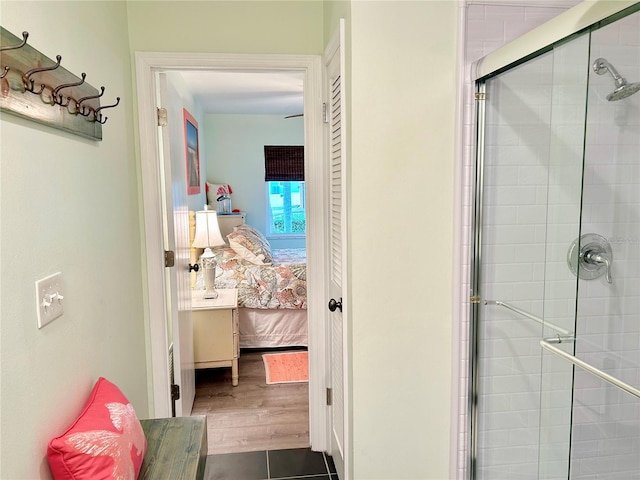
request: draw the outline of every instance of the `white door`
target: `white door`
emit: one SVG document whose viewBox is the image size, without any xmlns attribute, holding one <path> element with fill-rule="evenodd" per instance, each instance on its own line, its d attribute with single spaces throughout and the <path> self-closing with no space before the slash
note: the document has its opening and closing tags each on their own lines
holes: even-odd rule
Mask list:
<svg viewBox="0 0 640 480">
<path fill-rule="evenodd" d="M 331 412 L 329 416 L 330 430 L 330 450 L 340 479 L 346 480 L 345 470 L 345 447 L 348 434 L 345 430 L 347 410 L 347 389 L 345 388 L 347 377 L 346 323 L 347 319 L 346 276 L 346 229 L 345 160 L 345 139 L 343 134 L 344 108 L 344 51 L 344 20 L 341 20 L 339 30 L 329 44 L 324 54 L 325 74 L 325 98 L 328 115 L 327 154 L 330 172 L 329 216 L 330 214 L 328 267 L 329 275 L 329 313 L 328 328 L 330 364 Z"/>
<path fill-rule="evenodd" d="M 179 387 L 180 398 L 175 403 L 175 416 L 190 416 L 195 396 L 195 382 L 193 344 L 193 326 L 191 316 L 191 299 L 190 278 L 188 266 L 190 258 L 188 205 L 187 200 L 187 186 L 185 162 L 185 149 L 183 111 L 182 101 L 165 73 L 158 74 L 161 107 L 167 110 L 167 126 L 159 127 L 162 146 L 162 170 L 163 218 L 165 250 L 175 252 L 175 267 L 165 269 L 168 319 L 168 343 L 173 349 L 173 383 Z"/>
</svg>

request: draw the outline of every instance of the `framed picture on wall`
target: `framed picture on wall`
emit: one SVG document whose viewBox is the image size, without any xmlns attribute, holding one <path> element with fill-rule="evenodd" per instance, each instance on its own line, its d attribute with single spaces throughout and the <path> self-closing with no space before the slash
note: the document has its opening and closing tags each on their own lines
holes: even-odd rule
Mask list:
<svg viewBox="0 0 640 480">
<path fill-rule="evenodd" d="M 199 153 L 198 130 L 198 125 L 194 117 L 185 109 L 183 109 L 185 145 L 186 170 L 187 190 L 188 195 L 200 194 L 200 170 Z"/>
</svg>

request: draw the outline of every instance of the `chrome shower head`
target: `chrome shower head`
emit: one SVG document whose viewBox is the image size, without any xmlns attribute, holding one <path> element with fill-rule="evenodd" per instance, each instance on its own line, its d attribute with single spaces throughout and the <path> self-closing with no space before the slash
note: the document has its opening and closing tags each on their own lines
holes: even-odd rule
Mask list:
<svg viewBox="0 0 640 480">
<path fill-rule="evenodd" d="M 611 74 L 615 82 L 616 87 L 614 91 L 607 96 L 607 101 L 615 101 L 623 99 L 639 91 L 640 91 L 640 82 L 638 83 L 628 84 L 627 80 L 621 76 L 613 66 L 604 58 L 597 58 L 593 64 L 593 69 L 597 74 L 602 75 L 608 72 Z"/>
<path fill-rule="evenodd" d="M 640 91 L 640 82 L 636 83 L 626 84 L 617 88 L 611 93 L 607 97 L 607 101 L 615 101 L 623 99 L 639 91 Z"/>
</svg>

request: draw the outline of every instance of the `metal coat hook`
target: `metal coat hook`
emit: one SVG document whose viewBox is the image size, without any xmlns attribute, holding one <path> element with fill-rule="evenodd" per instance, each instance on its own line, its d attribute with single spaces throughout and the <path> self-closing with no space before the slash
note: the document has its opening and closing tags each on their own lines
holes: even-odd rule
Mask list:
<svg viewBox="0 0 640 480">
<path fill-rule="evenodd" d="M 29 33 L 25 31 L 23 33 L 22 31 L 23 41 L 19 44 L 17 45 L 0 47 L 0 52 L 12 50 L 21 48 L 25 46 L 29 35 Z M 0 79 L 4 78 L 7 74 L 10 68 L 9 66 L 5 66 L 2 74 L 0 74 Z"/>
<path fill-rule="evenodd" d="M 22 32 L 22 39 L 0 26 L 0 83 L 2 87 L 0 98 L 0 109 L 42 124 L 74 133 L 93 140 L 102 140 L 102 125 L 108 121 L 105 110 L 119 106 L 121 98 L 117 97 L 113 104 L 100 106 L 105 92 L 105 86 L 97 88 L 87 82 L 87 73 L 74 74 L 61 65 L 62 55 L 48 57 L 28 43 L 29 32 Z"/>
<path fill-rule="evenodd" d="M 119 105 L 120 99 L 121 98 L 117 96 L 116 103 L 112 105 L 106 105 L 99 108 L 95 109 L 94 113 L 95 117 L 95 120 L 102 124 L 105 124 L 108 119 L 108 117 L 104 117 L 104 120 L 102 120 L 102 114 L 98 113 L 102 110 L 108 108 L 113 108 Z"/>
<path fill-rule="evenodd" d="M 83 84 L 86 77 L 86 73 L 82 73 L 80 82 L 73 83 L 69 83 L 60 85 L 52 91 L 52 96 L 53 102 L 63 107 L 67 107 L 71 101 L 71 97 L 67 97 L 67 103 L 63 104 L 63 95 L 59 95 L 59 91 L 65 88 L 75 87 Z"/>
<path fill-rule="evenodd" d="M 22 48 L 26 45 L 27 39 L 29 35 L 29 33 L 25 31 L 22 32 L 23 40 L 20 44 L 12 46 L 6 46 L 0 47 L 0 52 L 5 51 Z"/>
<path fill-rule="evenodd" d="M 38 92 L 34 91 L 35 81 L 29 78 L 34 74 L 46 71 L 51 71 L 57 69 L 60 65 L 62 58 L 60 55 L 55 56 L 57 61 L 56 64 L 50 67 L 45 67 L 37 68 L 30 70 L 23 75 L 24 89 L 38 95 L 42 93 L 45 89 L 45 85 L 41 83 L 41 88 Z"/>
<path fill-rule="evenodd" d="M 83 116 L 89 116 L 93 109 L 94 108 L 82 106 L 81 104 L 88 100 L 99 98 L 104 94 L 105 88 L 104 86 L 101 86 L 101 93 L 97 95 L 84 97 L 76 101 L 76 113 L 80 113 Z M 82 109 L 80 109 L 81 105 Z"/>
<path fill-rule="evenodd" d="M 60 106 L 64 106 L 67 108 L 68 113 L 72 115 L 76 115 L 80 113 L 78 109 L 78 105 L 76 100 L 70 97 L 67 97 L 68 102 L 64 105 L 61 102 Z M 71 110 L 69 107 L 70 105 L 74 105 L 75 110 Z"/>
</svg>

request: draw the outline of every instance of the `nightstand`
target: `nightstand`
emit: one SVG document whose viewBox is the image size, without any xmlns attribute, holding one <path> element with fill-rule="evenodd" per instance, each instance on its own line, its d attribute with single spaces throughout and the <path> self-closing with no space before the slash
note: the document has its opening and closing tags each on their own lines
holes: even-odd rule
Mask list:
<svg viewBox="0 0 640 480">
<path fill-rule="evenodd" d="M 203 299 L 204 290 L 192 290 L 192 308 L 194 352 L 195 369 L 227 367 L 232 367 L 232 386 L 238 386 L 239 334 L 237 304 L 237 289 L 218 289 L 218 299 Z"/>
<path fill-rule="evenodd" d="M 223 238 L 227 242 L 226 237 L 233 231 L 234 227 L 241 225 L 245 223 L 246 212 L 236 212 L 229 214 L 218 214 L 217 218 L 220 230 Z"/>
</svg>

